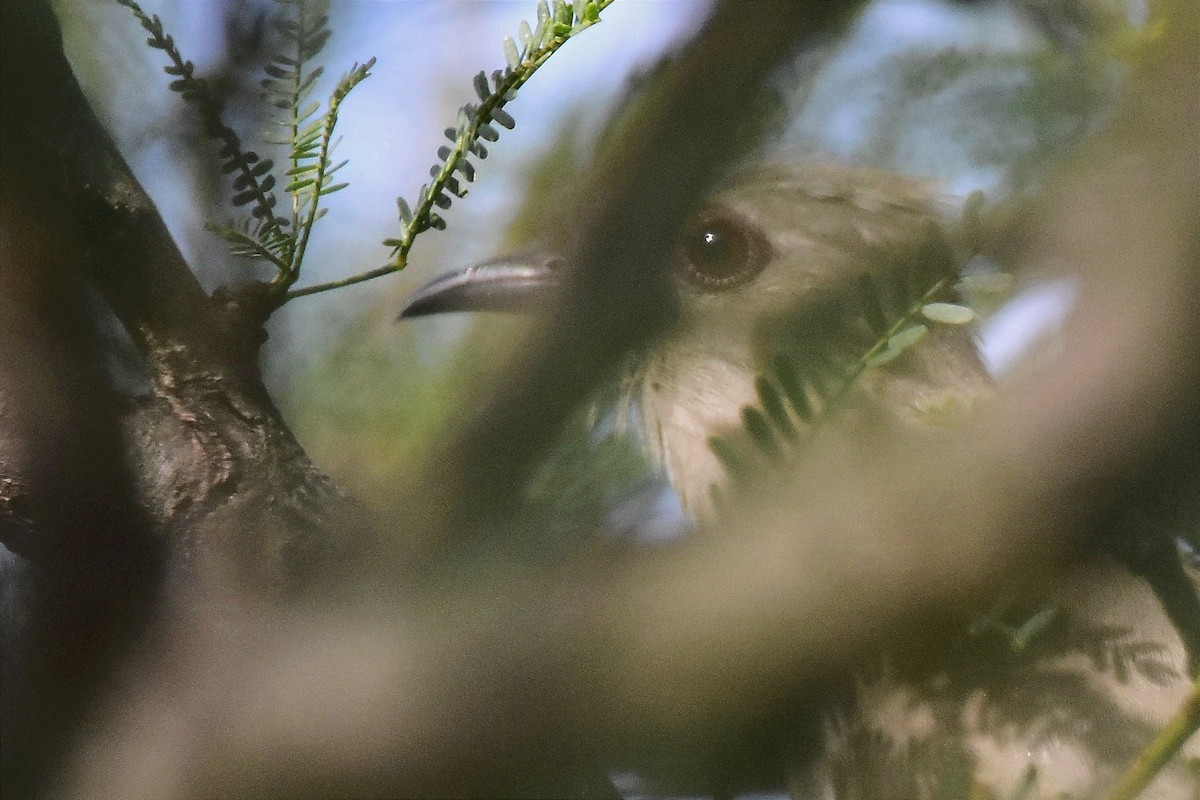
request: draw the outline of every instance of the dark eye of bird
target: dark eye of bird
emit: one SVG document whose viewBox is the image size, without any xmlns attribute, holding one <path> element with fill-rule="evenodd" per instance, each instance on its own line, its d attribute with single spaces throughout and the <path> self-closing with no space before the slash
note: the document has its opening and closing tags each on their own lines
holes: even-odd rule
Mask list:
<svg viewBox="0 0 1200 800">
<path fill-rule="evenodd" d="M 691 229 L 683 238 L 679 254 L 679 271 L 684 279 L 704 289 L 721 290 L 739 285 L 756 276 L 766 264 L 768 253 L 767 243 L 746 224 L 728 219 L 710 219 Z"/>
</svg>

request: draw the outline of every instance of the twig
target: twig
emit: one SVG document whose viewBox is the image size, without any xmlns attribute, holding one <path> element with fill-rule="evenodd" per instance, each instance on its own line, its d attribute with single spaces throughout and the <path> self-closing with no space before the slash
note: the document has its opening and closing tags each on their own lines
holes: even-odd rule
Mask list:
<svg viewBox="0 0 1200 800">
<path fill-rule="evenodd" d="M 519 64 L 507 72 L 475 110 L 466 125 L 460 124 L 454 143 L 427 189 L 423 191 L 410 219 L 405 220 L 400 237 L 384 242 L 395 247 L 392 258 L 387 264 L 371 270 L 344 278 L 291 290 L 284 295 L 285 301 L 353 285 L 402 270 L 407 266 L 407 258 L 417 235 L 433 226 L 433 207 L 457 171 L 463 171 L 462 163 L 475 144 L 479 130 L 496 121 L 511 128 L 511 121 L 503 111 L 504 105 L 514 98 L 515 94 L 562 45 L 599 21 L 597 17 L 578 20 L 575 26 L 565 33 L 548 33 L 549 38 L 543 46 L 530 48 L 521 58 Z M 597 15 L 609 6 L 614 0 L 596 0 L 595 5 Z"/>
<path fill-rule="evenodd" d="M 1107 800 L 1133 800 L 1146 788 L 1168 762 L 1200 727 L 1200 679 L 1197 680 L 1178 711 L 1133 763 L 1110 795 Z"/>
</svg>

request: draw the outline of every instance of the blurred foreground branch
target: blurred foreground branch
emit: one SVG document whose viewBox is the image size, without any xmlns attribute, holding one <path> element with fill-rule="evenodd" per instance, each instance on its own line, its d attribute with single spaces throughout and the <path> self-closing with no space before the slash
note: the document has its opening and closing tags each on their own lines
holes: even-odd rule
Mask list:
<svg viewBox="0 0 1200 800">
<path fill-rule="evenodd" d="M 674 311 L 668 261 L 680 229 L 744 143 L 736 140 L 740 129 L 731 122 L 745 116 L 768 74 L 791 53 L 844 27 L 861 3 L 743 1 L 718 3 L 706 26 L 672 66 L 654 101 L 642 104 L 646 116 L 635 123 L 641 133 L 591 172 L 601 178 L 589 189 L 580 219 L 566 222 L 575 229 L 569 261 L 576 265 L 559 307 L 530 334 L 530 356 L 514 367 L 514 376 L 482 400 L 479 414 L 458 430 L 448 432 L 454 441 L 417 491 L 440 499 L 432 505 L 445 513 L 417 524 L 435 529 L 432 539 L 477 535 L 479 520 L 505 513 L 519 495 L 518 488 L 559 431 L 566 417 L 630 350 L 670 325 Z"/>
</svg>

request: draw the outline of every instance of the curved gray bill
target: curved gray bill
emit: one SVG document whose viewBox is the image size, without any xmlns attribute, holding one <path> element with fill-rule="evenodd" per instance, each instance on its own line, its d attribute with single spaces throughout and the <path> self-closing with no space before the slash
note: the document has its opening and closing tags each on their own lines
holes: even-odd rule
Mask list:
<svg viewBox="0 0 1200 800">
<path fill-rule="evenodd" d="M 401 319 L 457 311 L 494 311 L 517 312 L 531 310 L 562 286 L 562 276 L 556 259 L 537 259 L 504 258 L 483 263 L 437 278 L 415 292 L 402 309 L 397 319 Z"/>
</svg>

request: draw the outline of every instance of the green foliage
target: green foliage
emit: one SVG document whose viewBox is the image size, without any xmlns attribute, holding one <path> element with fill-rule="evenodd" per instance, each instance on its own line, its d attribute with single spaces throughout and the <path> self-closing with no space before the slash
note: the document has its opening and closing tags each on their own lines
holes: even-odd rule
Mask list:
<svg viewBox="0 0 1200 800">
<path fill-rule="evenodd" d="M 515 120 L 504 108 L 531 77 L 567 40 L 596 23 L 611 0 L 538 1 L 536 27 L 522 21 L 517 40 L 506 36 L 503 46 L 507 66 L 490 74 L 478 73 L 473 81 L 478 100 L 460 107 L 455 126 L 445 130 L 451 145 L 438 149 L 439 162 L 430 169 L 432 182 L 421 187 L 414 206 L 401 197 L 397 199 L 401 228 L 399 235 L 383 242 L 393 250 L 389 262 L 382 267 L 337 281 L 291 290 L 299 277 L 312 230 L 325 213 L 319 199 L 349 186 L 346 182 L 332 183 L 330 178 L 348 162 L 333 163 L 334 135 L 341 104 L 352 90 L 369 75 L 376 59 L 354 65 L 336 84 L 321 114 L 321 104 L 309 98 L 325 67 L 311 65 L 329 40 L 328 14 L 331 0 L 276 0 L 281 9 L 271 23 L 283 46 L 267 62 L 262 84 L 264 101 L 280 112 L 273 121 L 278 129 L 264 133 L 265 142 L 287 147 L 286 185 L 282 188 L 291 198 L 289 214 L 278 213 L 274 162 L 244 148 L 238 135 L 222 119 L 222 106 L 203 79 L 195 77 L 195 64 L 184 59 L 157 15 L 147 15 L 134 0 L 116 0 L 131 11 L 149 34 L 148 45 L 164 51 L 171 62 L 164 70 L 175 78 L 169 86 L 198 107 L 206 135 L 220 140 L 221 170 L 234 174 L 232 202 L 236 206 L 251 206 L 250 215 L 236 223 L 207 226 L 231 245 L 232 255 L 271 263 L 276 271 L 270 285 L 274 306 L 295 298 L 361 282 L 403 269 L 416 236 L 430 229 L 444 230 L 446 222 L 438 211 L 450 208 L 453 198 L 464 198 L 477 170 L 470 157 L 482 160 L 489 155 L 484 141 L 497 142 L 500 128 L 514 128 Z"/>
<path fill-rule="evenodd" d="M 925 337 L 931 325 L 962 325 L 976 318 L 973 310 L 957 303 L 956 284 L 959 261 L 939 233 L 932 231 L 917 245 L 897 255 L 877 273 L 863 273 L 842 290 L 799 313 L 784 324 L 782 332 L 765 345 L 767 369 L 756 378 L 757 405 L 741 409 L 741 428 L 731 436 L 710 438 L 710 447 L 735 479 L 745 479 L 752 464 L 785 462 L 799 446 L 811 439 L 823 424 L 849 403 L 864 374 L 899 359 Z"/>
<path fill-rule="evenodd" d="M 527 22 L 521 22 L 518 35 L 520 43 L 508 36 L 503 43 L 506 67 L 490 73 L 478 72 L 472 82 L 478 101 L 465 104 L 458 111 L 455 125 L 443 131 L 450 144 L 441 146 L 437 153 L 438 161 L 430 168 L 431 182 L 422 186 L 413 205 L 403 197 L 397 198 L 400 233 L 382 242 L 393 250 L 388 264 L 358 275 L 289 292 L 287 298 L 308 295 L 357 283 L 403 269 L 416 237 L 427 230 L 444 230 L 447 222 L 439 212 L 450 208 L 454 198 L 464 198 L 468 191 L 465 185 L 475 180 L 477 170 L 471 156 L 483 161 L 489 154 L 485 142 L 493 143 L 499 140 L 499 128 L 513 129 L 515 120 L 504 107 L 517 97 L 517 92 L 566 41 L 600 21 L 600 12 L 614 0 L 577 0 L 573 3 L 556 0 L 552 4 L 538 0 L 536 26 L 531 28 Z"/>
<path fill-rule="evenodd" d="M 168 87 L 197 106 L 206 135 L 222 141 L 218 153 L 224 173 L 234 173 L 232 203 L 236 207 L 251 205 L 250 215 L 236 224 L 209 225 L 209 229 L 229 242 L 235 256 L 270 262 L 277 271 L 271 285 L 277 303 L 283 301 L 283 293 L 298 278 L 311 232 L 325 210 L 318 207 L 320 198 L 346 187 L 347 183 L 329 184 L 329 178 L 347 162 L 331 165 L 334 132 L 341 103 L 355 86 L 367 77 L 375 59 L 353 66 L 338 82 L 330 96 L 324 114 L 317 115 L 321 104 L 307 101 L 324 67 L 309 68 L 309 62 L 321 52 L 331 33 L 328 27 L 329 0 L 276 0 L 281 9 L 271 23 L 284 45 L 265 67 L 264 100 L 283 113 L 275 121 L 287 131 L 285 136 L 273 131 L 263 136 L 268 143 L 288 146 L 289 168 L 285 173 L 289 180 L 283 191 L 291 196 L 291 215 L 278 214 L 274 163 L 243 147 L 239 135 L 222 120 L 222 106 L 204 79 L 195 77 L 195 64 L 184 59 L 157 15 L 147 15 L 134 0 L 116 0 L 131 10 L 148 34 L 147 45 L 165 51 L 171 63 L 163 69 L 175 78 Z"/>
<path fill-rule="evenodd" d="M 212 93 L 206 81 L 195 76 L 195 64 L 183 58 L 172 37 L 166 33 L 159 16 L 146 14 L 134 0 L 115 0 L 121 5 L 130 9 L 144 29 L 150 34 L 146 41 L 149 46 L 163 51 L 171 62 L 163 70 L 173 78 L 168 87 L 197 107 L 205 135 L 222 142 L 218 151 L 222 173 L 236 173 L 233 182 L 233 203 L 239 206 L 253 204 L 250 222 L 245 226 L 246 240 L 236 243 L 244 249 L 254 249 L 263 241 L 264 255 L 269 256 L 288 235 L 285 230 L 288 223 L 275 215 L 276 196 L 273 191 L 277 179 L 271 174 L 274 164 L 270 159 L 261 159 L 255 151 L 243 149 L 239 135 L 222 120 L 222 104 Z"/>
<path fill-rule="evenodd" d="M 987 613 L 976 619 L 969 628 L 969 634 L 974 637 L 990 634 L 998 635 L 1012 651 L 1019 653 L 1025 651 L 1058 617 L 1060 613 L 1058 606 L 1052 605 L 1043 606 L 1016 624 L 1011 624 L 1005 621 L 1005 615 L 1009 610 L 1010 602 L 1005 600 L 998 603 Z"/>
<path fill-rule="evenodd" d="M 511 37 L 504 38 L 505 69 L 492 71 L 490 79 L 482 70 L 474 77 L 473 84 L 479 102 L 466 104 L 459 109 L 455 127 L 447 128 L 444 133 L 451 145 L 438 148 L 439 162 L 431 168 L 432 184 L 422 186 L 418 194 L 415 210 L 401 197 L 397 199 L 402 229 L 399 237 L 385 240 L 384 244 L 393 248 L 393 262 L 399 262 L 405 258 L 416 235 L 427 228 L 443 229 L 446 223 L 432 207 L 449 208 L 452 202 L 449 195 L 461 198 L 468 193 L 456 176 L 456 171 L 466 183 L 474 181 L 476 169 L 469 156 L 485 159 L 489 152 L 480 139 L 495 143 L 500 138 L 496 125 L 512 130 L 516 121 L 503 107 L 515 98 L 517 91 L 533 74 L 566 40 L 599 20 L 599 12 L 613 0 L 578 2 L 572 6 L 557 0 L 552 11 L 545 0 L 540 0 L 537 12 L 538 25 L 534 30 L 523 20 L 520 26 L 520 49 Z"/>
</svg>

